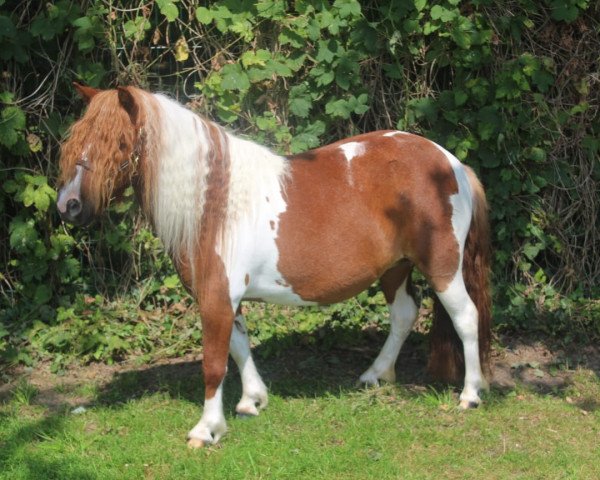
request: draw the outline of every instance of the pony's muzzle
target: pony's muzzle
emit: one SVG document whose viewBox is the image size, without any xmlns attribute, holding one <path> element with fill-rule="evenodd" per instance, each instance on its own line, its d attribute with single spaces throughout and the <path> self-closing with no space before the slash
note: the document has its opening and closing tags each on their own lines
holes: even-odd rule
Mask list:
<svg viewBox="0 0 600 480">
<path fill-rule="evenodd" d="M 87 223 L 84 212 L 84 207 L 81 199 L 77 196 L 72 194 L 70 195 L 65 195 L 60 192 L 57 203 L 57 208 L 62 220 L 69 223 L 80 225 Z"/>
<path fill-rule="evenodd" d="M 82 210 L 82 206 L 80 201 L 77 199 L 73 198 L 68 200 L 67 205 L 67 213 L 70 218 L 76 218 L 80 214 Z"/>
</svg>

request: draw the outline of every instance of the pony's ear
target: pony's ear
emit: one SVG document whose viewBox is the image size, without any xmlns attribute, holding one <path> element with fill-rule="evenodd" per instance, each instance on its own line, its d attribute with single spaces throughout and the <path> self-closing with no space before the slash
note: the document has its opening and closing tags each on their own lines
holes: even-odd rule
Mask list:
<svg viewBox="0 0 600 480">
<path fill-rule="evenodd" d="M 129 115 L 132 122 L 135 126 L 137 124 L 139 108 L 135 99 L 131 91 L 128 87 L 118 87 L 118 96 L 120 104 Z"/>
<path fill-rule="evenodd" d="M 85 102 L 89 104 L 92 98 L 102 90 L 91 87 L 85 86 L 76 82 L 73 82 L 73 86 L 80 95 Z"/>
</svg>

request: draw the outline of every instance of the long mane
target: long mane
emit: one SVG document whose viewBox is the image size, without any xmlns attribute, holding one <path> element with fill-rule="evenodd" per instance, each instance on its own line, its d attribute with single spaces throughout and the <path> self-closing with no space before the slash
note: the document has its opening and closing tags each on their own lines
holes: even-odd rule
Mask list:
<svg viewBox="0 0 600 480">
<path fill-rule="evenodd" d="M 284 158 L 274 154 L 266 148 L 235 136 L 218 125 L 194 113 L 168 97 L 161 95 L 149 95 L 141 92 L 140 100 L 146 104 L 142 109 L 146 111 L 144 127 L 147 142 L 142 193 L 146 210 L 167 251 L 176 258 L 184 256 L 193 257 L 202 238 L 212 242 L 225 259 L 232 248 L 231 242 L 236 225 L 242 218 L 250 221 L 258 208 L 256 204 L 270 194 L 270 188 L 280 188 L 287 171 L 287 164 Z"/>
<path fill-rule="evenodd" d="M 133 87 L 126 87 L 135 104 L 134 121 L 120 102 L 117 90 L 103 91 L 94 96 L 84 116 L 73 125 L 68 139 L 62 146 L 60 183 L 65 183 L 75 176 L 76 165 L 89 164 L 90 168 L 84 176 L 86 200 L 92 204 L 96 212 L 106 207 L 112 197 L 116 179 L 133 181 L 143 210 L 152 223 L 167 252 L 176 259 L 194 257 L 199 243 L 203 238 L 212 242 L 223 257 L 234 248 L 231 242 L 240 219 L 252 222 L 253 215 L 259 210 L 259 203 L 274 192 L 282 190 L 287 171 L 287 163 L 284 158 L 253 142 L 237 137 L 164 95 L 149 93 Z M 135 152 L 135 162 L 128 162 L 127 171 L 121 171 L 125 152 Z"/>
</svg>

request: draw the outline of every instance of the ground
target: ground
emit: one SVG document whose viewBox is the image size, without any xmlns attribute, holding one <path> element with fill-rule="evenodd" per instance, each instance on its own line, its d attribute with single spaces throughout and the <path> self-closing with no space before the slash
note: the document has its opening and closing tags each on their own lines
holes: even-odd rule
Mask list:
<svg viewBox="0 0 600 480">
<path fill-rule="evenodd" d="M 139 365 L 135 358 L 113 365 L 94 363 L 87 365 L 73 365 L 59 375 L 50 372 L 50 364 L 42 363 L 34 368 L 19 366 L 3 376 L 5 381 L 0 387 L 0 401 L 7 399 L 18 384 L 24 381 L 35 389 L 34 403 L 56 411 L 88 405 L 95 402 L 111 403 L 113 394 L 117 394 L 120 401 L 124 397 L 135 398 L 147 393 L 173 389 L 174 385 L 185 385 L 184 390 L 201 402 L 201 354 L 189 354 L 179 358 L 163 358 L 144 365 Z M 356 380 L 374 358 L 383 341 L 381 333 L 373 332 L 356 345 L 322 349 L 314 345 L 297 345 L 279 354 L 261 358 L 260 347 L 256 349 L 258 368 L 267 384 L 276 385 L 278 394 L 292 397 L 311 396 L 330 391 L 356 388 Z M 592 376 L 600 377 L 600 348 L 590 345 L 584 346 L 556 347 L 551 342 L 537 339 L 502 336 L 496 343 L 492 357 L 492 390 L 509 391 L 519 386 L 539 393 L 560 394 L 567 389 L 576 373 L 586 369 Z M 426 371 L 426 346 L 416 333 L 416 338 L 407 342 L 397 362 L 397 382 L 409 389 L 420 390 L 433 384 Z M 584 411 L 593 411 L 600 408 L 600 399 L 590 398 L 569 399 Z M 239 383 L 235 366 L 231 362 L 227 384 Z M 446 388 L 433 382 L 435 388 Z"/>
</svg>

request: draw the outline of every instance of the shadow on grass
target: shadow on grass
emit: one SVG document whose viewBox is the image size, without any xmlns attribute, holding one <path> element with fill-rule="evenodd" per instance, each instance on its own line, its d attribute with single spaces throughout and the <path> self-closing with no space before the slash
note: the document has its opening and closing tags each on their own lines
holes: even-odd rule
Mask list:
<svg viewBox="0 0 600 480">
<path fill-rule="evenodd" d="M 318 397 L 324 395 L 337 395 L 358 389 L 358 376 L 367 369 L 377 355 L 385 339 L 384 333 L 357 330 L 350 332 L 347 328 L 341 333 L 329 327 L 325 327 L 309 335 L 291 333 L 282 338 L 267 341 L 252 350 L 257 367 L 270 393 L 286 398 Z M 174 398 L 181 398 L 201 405 L 204 391 L 201 361 L 187 361 L 147 366 L 118 373 L 99 393 L 96 399 L 98 403 L 112 405 L 145 395 L 159 392 L 167 393 Z M 426 344 L 423 334 L 413 333 L 402 350 L 397 362 L 397 382 L 401 384 L 421 383 L 426 381 Z M 234 362 L 230 360 L 224 388 L 225 408 L 232 412 L 241 395 L 241 386 L 238 370 Z M 344 337 L 344 341 L 331 341 Z"/>
<path fill-rule="evenodd" d="M 13 478 L 10 471 L 11 465 L 19 464 L 18 478 L 36 480 L 92 480 L 98 478 L 95 473 L 86 469 L 62 456 L 60 460 L 52 459 L 42 451 L 31 448 L 33 444 L 47 440 L 62 435 L 64 429 L 65 415 L 52 414 L 41 419 L 32 421 L 10 433 L 0 441 L 0 478 Z M 9 421 L 6 414 L 0 413 L 0 422 Z"/>
<path fill-rule="evenodd" d="M 377 355 L 385 339 L 385 334 L 379 331 L 365 331 L 357 327 L 340 326 L 334 327 L 326 326 L 309 335 L 292 332 L 280 338 L 268 340 L 254 349 L 253 354 L 259 371 L 271 393 L 286 398 L 318 397 L 324 395 L 338 395 L 358 389 L 357 380 L 361 373 L 368 368 Z M 582 365 L 592 370 L 599 379 L 598 363 L 600 359 L 597 348 L 588 358 L 573 358 L 573 352 L 552 354 L 550 345 L 539 339 L 516 340 L 508 338 L 501 341 L 507 347 L 497 351 L 493 361 L 494 377 L 491 389 L 500 400 L 520 387 L 539 394 L 563 397 L 572 384 L 573 366 Z M 95 402 L 112 406 L 145 395 L 160 392 L 201 405 L 204 391 L 201 361 L 174 361 L 164 364 L 145 366 L 117 373 L 99 392 Z M 437 391 L 447 390 L 449 386 L 435 382 L 427 373 L 427 340 L 422 333 L 413 332 L 403 347 L 396 365 L 397 384 L 418 387 L 414 391 L 427 391 L 430 386 Z M 231 360 L 224 390 L 225 411 L 232 413 L 241 394 L 241 385 L 237 368 Z M 592 411 L 600 409 L 600 402 L 586 401 L 585 410 Z M 463 385 L 450 386 L 458 391 Z"/>
</svg>

